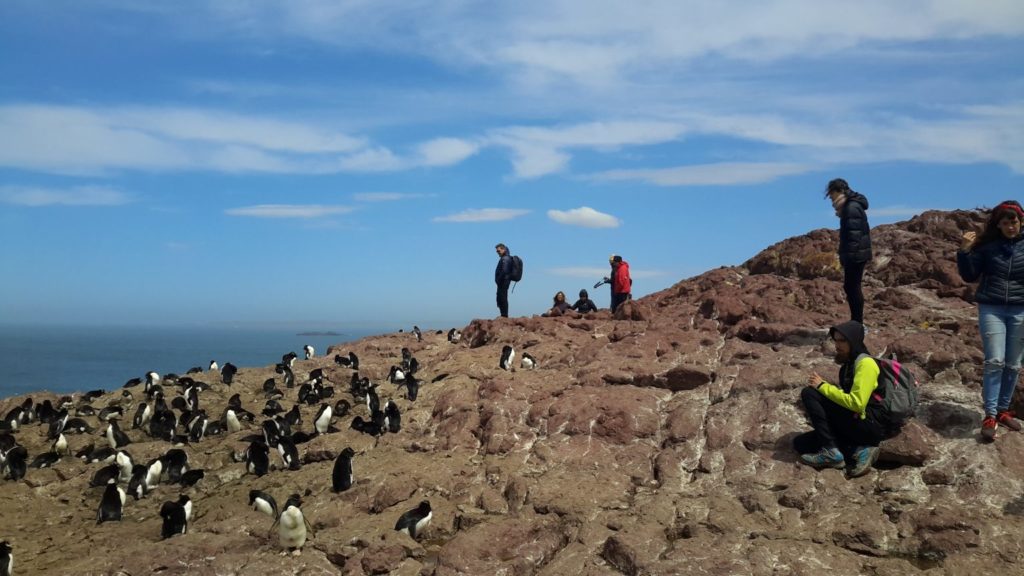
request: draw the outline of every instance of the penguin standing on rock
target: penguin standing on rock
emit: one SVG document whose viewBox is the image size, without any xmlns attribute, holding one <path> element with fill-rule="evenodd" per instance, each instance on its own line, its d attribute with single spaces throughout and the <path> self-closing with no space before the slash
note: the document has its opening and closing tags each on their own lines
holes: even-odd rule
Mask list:
<svg viewBox="0 0 1024 576">
<path fill-rule="evenodd" d="M 221 370 L 222 382 L 227 385 L 231 385 L 234 377 L 237 372 L 237 367 L 232 364 L 228 361 Z"/>
<path fill-rule="evenodd" d="M 279 529 L 279 540 L 282 547 L 287 551 L 291 551 L 293 555 L 299 555 L 309 533 L 314 532 L 301 511 L 301 498 L 299 494 L 292 494 L 288 499 L 276 523 Z"/>
<path fill-rule="evenodd" d="M 167 501 L 162 504 L 159 514 L 163 520 L 161 534 L 161 538 L 166 539 L 178 534 L 185 534 L 187 531 L 187 520 L 185 508 L 180 503 L 173 501 Z"/>
<path fill-rule="evenodd" d="M 116 421 L 111 421 L 109 424 L 105 435 L 112 449 L 117 450 L 130 444 L 131 442 L 130 438 L 122 431 L 120 429 Z"/>
<path fill-rule="evenodd" d="M 312 359 L 315 355 L 315 350 L 313 346 L 308 344 L 304 346 L 304 354 L 306 360 Z"/>
<path fill-rule="evenodd" d="M 405 533 L 415 540 L 429 524 L 432 518 L 432 511 L 429 501 L 424 500 L 415 508 L 404 513 L 399 519 L 395 526 L 395 530 Z"/>
<path fill-rule="evenodd" d="M 97 525 L 107 521 L 121 521 L 123 507 L 126 497 L 126 492 L 115 484 L 107 484 L 97 512 Z"/>
<path fill-rule="evenodd" d="M 338 456 L 335 462 L 332 474 L 332 487 L 334 492 L 342 492 L 348 490 L 354 483 L 354 479 L 352 461 L 355 453 L 351 447 L 346 447 Z"/>
<path fill-rule="evenodd" d="M 11 576 L 13 573 L 13 566 L 14 564 L 12 547 L 8 541 L 0 541 L 0 576 Z"/>
<path fill-rule="evenodd" d="M 510 345 L 505 345 L 502 350 L 499 362 L 499 367 L 504 370 L 509 371 L 515 370 L 514 369 L 515 349 Z"/>
<path fill-rule="evenodd" d="M 537 367 L 537 363 L 534 357 L 528 353 L 524 352 L 521 361 L 521 367 L 524 369 L 531 370 Z"/>
<path fill-rule="evenodd" d="M 333 417 L 333 409 L 330 404 L 325 403 L 321 405 L 313 423 L 316 434 L 326 434 L 330 429 L 331 421 Z"/>
</svg>

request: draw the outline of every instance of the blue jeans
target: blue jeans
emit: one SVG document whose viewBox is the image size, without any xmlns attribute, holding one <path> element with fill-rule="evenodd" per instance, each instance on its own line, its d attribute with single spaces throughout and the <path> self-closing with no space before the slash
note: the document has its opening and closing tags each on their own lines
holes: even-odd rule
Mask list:
<svg viewBox="0 0 1024 576">
<path fill-rule="evenodd" d="M 1024 352 L 1024 305 L 1007 305 L 979 304 L 979 328 L 982 338 L 985 357 L 982 390 L 984 407 L 986 415 L 992 415 L 1009 408 L 1016 386 Z"/>
</svg>

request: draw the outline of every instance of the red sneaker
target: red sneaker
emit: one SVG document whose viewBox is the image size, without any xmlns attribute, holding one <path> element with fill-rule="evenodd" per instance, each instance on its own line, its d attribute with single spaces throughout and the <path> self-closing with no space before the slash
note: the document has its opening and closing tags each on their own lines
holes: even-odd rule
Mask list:
<svg viewBox="0 0 1024 576">
<path fill-rule="evenodd" d="M 987 440 L 992 440 L 996 437 L 997 421 L 994 416 L 986 416 L 983 421 L 981 431 L 981 436 Z"/>
<path fill-rule="evenodd" d="M 996 418 L 999 424 L 1013 431 L 1021 431 L 1022 427 L 1020 423 L 1016 418 L 1014 412 L 1007 410 L 998 413 Z"/>
</svg>

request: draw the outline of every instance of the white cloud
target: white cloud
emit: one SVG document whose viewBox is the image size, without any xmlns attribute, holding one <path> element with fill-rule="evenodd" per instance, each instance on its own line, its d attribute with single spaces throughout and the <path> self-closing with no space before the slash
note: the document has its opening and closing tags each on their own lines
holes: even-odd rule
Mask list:
<svg viewBox="0 0 1024 576">
<path fill-rule="evenodd" d="M 226 209 L 225 214 L 233 216 L 240 216 L 264 218 L 298 218 L 303 219 L 318 218 L 326 216 L 349 213 L 353 211 L 353 207 L 334 205 L 297 205 L 275 204 L 266 204 Z"/>
<path fill-rule="evenodd" d="M 513 219 L 528 214 L 531 210 L 519 209 L 493 208 L 485 208 L 483 209 L 468 209 L 455 214 L 433 218 L 433 222 L 456 222 L 460 223 L 469 222 L 480 222 L 501 221 Z"/>
<path fill-rule="evenodd" d="M 36 207 L 60 205 L 71 206 L 113 206 L 126 204 L 133 201 L 128 195 L 116 189 L 98 186 L 80 186 L 62 189 L 16 186 L 0 186 L 0 202 L 16 205 Z"/>
<path fill-rule="evenodd" d="M 617 228 L 622 223 L 619 219 L 611 215 L 597 211 L 587 206 L 564 211 L 550 209 L 547 213 L 549 218 L 561 224 L 591 228 Z"/>
<path fill-rule="evenodd" d="M 658 169 L 634 169 L 612 170 L 594 174 L 590 178 L 600 181 L 642 181 L 661 186 L 731 185 L 764 183 L 786 176 L 804 173 L 817 169 L 812 165 L 789 163 L 748 163 L 731 162 Z"/>
<path fill-rule="evenodd" d="M 353 200 L 359 202 L 389 202 L 426 197 L 434 196 L 433 194 L 419 193 L 405 193 L 383 192 L 368 192 L 364 193 L 357 193 L 353 194 Z"/>
<path fill-rule="evenodd" d="M 426 166 L 448 166 L 456 164 L 475 154 L 479 149 L 479 144 L 456 138 L 439 138 L 420 144 L 417 149 L 420 164 Z"/>
</svg>

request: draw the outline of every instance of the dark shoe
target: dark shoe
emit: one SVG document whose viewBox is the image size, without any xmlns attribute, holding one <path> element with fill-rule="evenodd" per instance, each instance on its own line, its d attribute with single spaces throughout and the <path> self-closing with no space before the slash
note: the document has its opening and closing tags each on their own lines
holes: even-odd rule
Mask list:
<svg viewBox="0 0 1024 576">
<path fill-rule="evenodd" d="M 996 437 L 997 421 L 994 416 L 986 416 L 983 421 L 981 432 L 982 437 L 987 440 L 992 440 Z"/>
<path fill-rule="evenodd" d="M 862 446 L 856 448 L 853 454 L 853 466 L 849 472 L 849 477 L 853 478 L 861 476 L 868 472 L 876 460 L 880 451 L 878 447 L 870 446 Z"/>
<path fill-rule="evenodd" d="M 1013 431 L 1021 431 L 1022 427 L 1020 423 L 1016 418 L 1014 412 L 1007 410 L 1005 410 L 998 413 L 996 419 L 999 424 Z"/>
<path fill-rule="evenodd" d="M 823 448 L 819 451 L 815 453 L 805 454 L 801 454 L 801 460 L 805 463 L 811 466 L 819 469 L 824 468 L 845 468 L 845 461 L 843 455 L 838 449 L 834 448 Z"/>
</svg>

